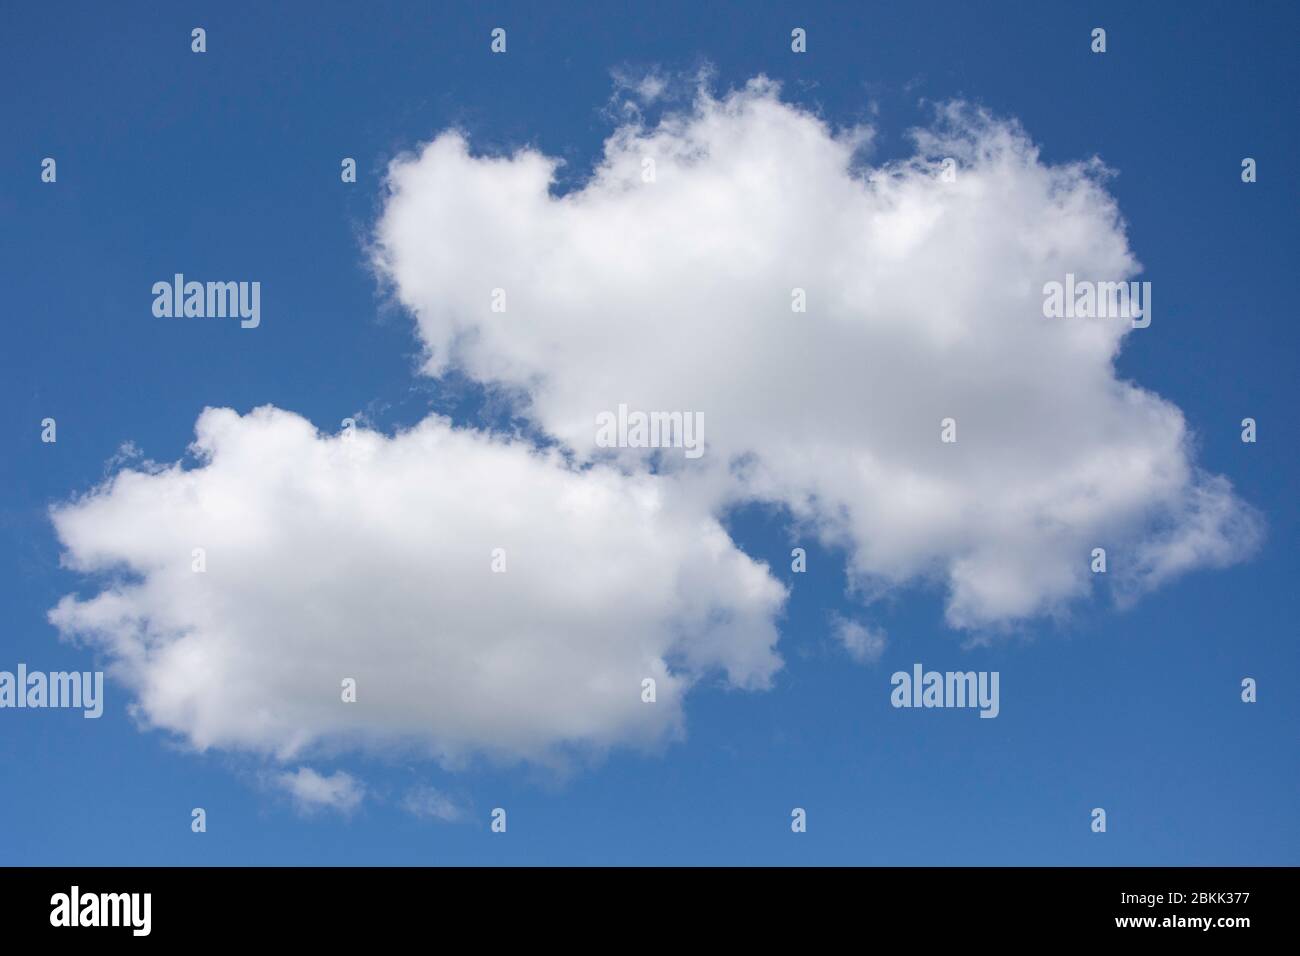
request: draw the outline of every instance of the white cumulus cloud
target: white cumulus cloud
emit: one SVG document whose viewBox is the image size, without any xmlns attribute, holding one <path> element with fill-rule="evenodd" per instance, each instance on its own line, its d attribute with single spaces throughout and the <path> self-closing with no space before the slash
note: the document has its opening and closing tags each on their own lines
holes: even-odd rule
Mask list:
<svg viewBox="0 0 1300 956">
<path fill-rule="evenodd" d="M 576 471 L 553 453 L 463 428 L 435 416 L 392 439 L 367 430 L 325 437 L 299 416 L 266 406 L 242 417 L 227 409 L 207 409 L 197 421 L 196 465 L 123 471 L 85 497 L 52 514 L 69 566 L 105 576 L 103 589 L 85 600 L 69 594 L 50 614 L 59 631 L 107 651 L 115 675 L 133 690 L 146 723 L 180 734 L 198 748 L 236 748 L 290 760 L 312 749 L 413 747 L 452 764 L 479 752 L 505 760 L 561 761 L 568 750 L 661 742 L 682 728 L 682 695 L 695 679 L 715 671 L 738 687 L 764 688 L 780 665 L 774 621 L 786 592 L 762 566 L 737 550 L 714 517 L 674 497 L 670 483 L 650 475 L 626 476 L 605 466 Z M 641 702 L 643 679 L 658 683 L 655 704 Z M 356 702 L 343 702 L 342 681 L 356 680 Z M 206 571 L 194 572 L 194 548 L 203 548 Z"/>
<path fill-rule="evenodd" d="M 635 120 L 612 134 L 589 182 L 561 196 L 551 191 L 557 161 L 528 148 L 507 156 L 478 156 L 459 132 L 448 132 L 390 166 L 388 199 L 375 236 L 375 265 L 416 319 L 431 376 L 455 368 L 515 395 L 540 426 L 587 460 L 610 454 L 596 447 L 596 417 L 616 409 L 699 412 L 708 450 L 699 462 L 668 454 L 660 465 L 713 509 L 752 499 L 782 503 L 828 542 L 847 547 L 854 588 L 868 599 L 910 582 L 937 582 L 946 591 L 949 624 L 980 631 L 1059 611 L 1091 592 L 1090 550 L 1104 546 L 1118 591 L 1131 596 L 1183 571 L 1238 561 L 1259 539 L 1260 523 L 1224 480 L 1197 468 L 1187 423 L 1176 406 L 1116 374 L 1115 359 L 1128 334 L 1155 336 L 1176 348 L 1178 315 L 1160 310 L 1160 278 L 1155 276 L 1151 327 L 1135 331 L 1125 319 L 1045 319 L 1042 287 L 1071 273 L 1081 280 L 1120 281 L 1141 272 L 1098 161 L 1047 165 L 1019 125 L 958 104 L 941 110 L 909 160 L 870 166 L 862 155 L 870 130 L 835 131 L 815 115 L 782 101 L 774 83 L 761 79 L 719 98 L 702 89 L 691 108 L 648 127 Z M 646 451 L 621 453 L 623 468 L 646 467 Z M 941 421 L 955 419 L 957 442 L 940 442 Z M 489 308 L 493 289 L 506 291 L 506 312 Z M 944 158 L 956 160 L 954 181 L 942 176 Z M 792 311 L 797 289 L 806 296 L 807 312 Z"/>
</svg>

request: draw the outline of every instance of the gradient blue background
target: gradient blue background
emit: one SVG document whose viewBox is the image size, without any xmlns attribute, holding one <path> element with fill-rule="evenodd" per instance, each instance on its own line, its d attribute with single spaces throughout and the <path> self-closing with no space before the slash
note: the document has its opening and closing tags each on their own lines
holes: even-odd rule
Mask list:
<svg viewBox="0 0 1300 956">
<path fill-rule="evenodd" d="M 1247 565 L 1184 577 L 1122 613 L 1100 600 L 995 646 L 966 650 L 942 622 L 942 594 L 917 588 L 871 614 L 892 636 L 879 665 L 854 666 L 829 637 L 828 616 L 855 610 L 845 599 L 842 557 L 810 546 L 809 573 L 796 577 L 779 647 L 788 665 L 767 694 L 701 687 L 687 701 L 689 738 L 658 755 L 619 753 L 563 782 L 520 768 L 447 773 L 427 763 L 340 761 L 381 795 L 353 817 L 303 817 L 254 783 L 260 764 L 232 755 L 188 753 L 160 733 L 137 730 L 115 685 L 99 722 L 72 711 L 0 711 L 0 864 L 460 863 L 1289 864 L 1298 863 L 1296 493 L 1297 7 L 1292 3 L 910 4 L 172 3 L 5 3 L 0 16 L 0 669 L 91 669 L 91 652 L 59 642 L 45 614 L 64 593 L 89 586 L 61 568 L 46 508 L 94 485 L 123 441 L 162 461 L 181 457 L 203 406 L 279 404 L 330 430 L 361 409 L 387 430 L 438 409 L 467 424 L 487 420 L 477 390 L 461 381 L 421 382 L 409 318 L 383 305 L 363 255 L 387 160 L 454 123 L 481 149 L 531 144 L 568 160 L 569 187 L 588 171 L 606 133 L 611 67 L 715 68 L 723 88 L 762 72 L 785 82 L 785 96 L 840 124 L 870 119 L 880 128 L 877 159 L 909 153 L 905 131 L 928 117 L 921 101 L 965 97 L 1021 120 L 1051 163 L 1099 155 L 1120 174 L 1111 184 L 1156 294 L 1154 326 L 1129 338 L 1120 371 L 1182 407 L 1198 437 L 1200 463 L 1229 477 L 1269 524 L 1265 548 Z M 175 273 L 262 281 L 262 328 L 154 319 L 150 285 Z M 891 709 L 887 676 L 918 661 L 935 668 L 1000 670 L 1002 715 Z M 792 538 L 781 515 L 748 508 L 728 520 L 738 543 L 788 581 Z M 419 822 L 395 806 L 402 789 L 432 783 L 474 810 L 470 824 Z M 492 806 L 509 809 L 509 833 L 487 831 Z M 509 54 L 489 54 L 492 27 L 508 28 Z M 808 29 L 809 54 L 789 52 L 791 27 Z M 1259 420 L 1258 445 L 1238 440 L 1243 416 Z M 1089 53 L 1091 27 L 1107 28 L 1109 52 Z M 1259 183 L 1240 183 L 1241 157 L 1258 159 Z M 1091 807 L 1108 809 L 1109 833 L 1090 833 Z M 1240 703 L 1240 679 L 1259 680 L 1259 703 Z M 39 442 L 41 418 L 58 419 L 58 444 Z M 340 183 L 341 157 L 358 159 L 359 182 Z M 58 159 L 58 184 L 39 182 L 42 157 Z M 191 27 L 208 29 L 208 53 L 190 53 Z M 791 807 L 808 809 L 808 833 L 790 833 Z M 193 806 L 208 809 L 208 833 L 190 833 Z"/>
</svg>

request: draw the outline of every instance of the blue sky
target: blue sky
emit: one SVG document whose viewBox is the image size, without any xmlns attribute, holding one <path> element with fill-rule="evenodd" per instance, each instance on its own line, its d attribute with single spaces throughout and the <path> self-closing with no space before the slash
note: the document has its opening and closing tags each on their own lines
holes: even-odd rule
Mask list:
<svg viewBox="0 0 1300 956">
<path fill-rule="evenodd" d="M 388 161 L 455 126 L 486 151 L 528 146 L 565 159 L 560 189 L 582 183 L 610 132 L 611 70 L 688 72 L 710 63 L 721 91 L 763 74 L 782 82 L 782 97 L 841 126 L 871 120 L 879 160 L 909 155 L 905 131 L 926 121 L 930 102 L 963 98 L 1020 121 L 1049 164 L 1101 156 L 1145 277 L 1155 277 L 1167 333 L 1128 336 L 1117 371 L 1180 407 L 1196 436 L 1195 459 L 1263 515 L 1268 536 L 1249 561 L 1179 576 L 1122 611 L 1103 596 L 1074 605 L 1068 621 L 1034 620 L 1011 637 L 971 648 L 946 624 L 941 590 L 910 585 L 870 611 L 891 639 L 879 662 L 860 667 L 833 644 L 828 620 L 861 610 L 846 593 L 845 554 L 807 540 L 809 573 L 789 574 L 789 516 L 755 504 L 725 514 L 735 544 L 793 588 L 779 624 L 784 665 L 769 691 L 745 692 L 705 679 L 685 700 L 686 738 L 649 754 L 623 748 L 561 780 L 531 767 L 476 764 L 457 772 L 414 757 L 337 756 L 312 766 L 358 774 L 378 796 L 353 814 L 303 814 L 257 781 L 262 764 L 236 752 L 195 753 L 166 732 L 136 728 L 125 689 L 111 683 L 104 718 L 87 722 L 75 711 L 0 711 L 0 862 L 15 864 L 1297 864 L 1296 518 L 1294 262 L 1297 244 L 1294 6 L 1060 4 L 930 5 L 922 18 L 903 5 L 662 4 L 549 12 L 537 4 L 320 4 L 298 10 L 255 5 L 12 6 L 5 11 L 0 69 L 0 215 L 6 314 L 0 397 L 6 453 L 0 459 L 0 600 L 6 608 L 2 668 L 91 669 L 92 650 L 61 641 L 46 615 L 64 595 L 93 589 L 64 567 L 47 508 L 95 487 L 125 441 L 161 462 L 181 459 L 203 407 L 278 405 L 328 430 L 360 410 L 388 434 L 438 410 L 460 425 L 496 422 L 477 385 L 457 374 L 439 382 L 417 374 L 420 348 L 410 317 L 381 296 L 366 258 Z M 154 319 L 149 286 L 174 274 L 262 279 L 264 323 L 256 330 Z M 1000 671 L 1002 714 L 988 722 L 967 711 L 912 712 L 889 707 L 889 673 L 922 661 L 927 667 Z M 466 809 L 466 823 L 436 823 L 401 812 L 395 795 L 412 785 L 434 786 Z M 488 54 L 492 27 L 508 28 L 509 54 Z M 808 55 L 789 53 L 791 27 L 808 29 Z M 488 812 L 509 808 L 508 834 L 489 833 Z M 341 156 L 357 157 L 358 183 L 339 182 Z M 790 833 L 790 808 L 808 809 L 808 833 Z M 208 833 L 190 833 L 190 807 L 207 809 Z M 1259 703 L 1239 701 L 1242 677 L 1258 679 Z M 208 53 L 190 53 L 191 27 L 207 28 Z M 1258 159 L 1259 182 L 1240 182 L 1241 157 Z M 1090 833 L 1088 812 L 1105 806 L 1109 831 Z M 1104 56 L 1087 49 L 1093 26 L 1109 33 Z M 58 443 L 40 443 L 42 418 L 58 419 Z M 1239 441 L 1244 416 L 1259 421 L 1257 444 Z M 44 156 L 58 159 L 57 184 L 39 181 Z"/>
</svg>

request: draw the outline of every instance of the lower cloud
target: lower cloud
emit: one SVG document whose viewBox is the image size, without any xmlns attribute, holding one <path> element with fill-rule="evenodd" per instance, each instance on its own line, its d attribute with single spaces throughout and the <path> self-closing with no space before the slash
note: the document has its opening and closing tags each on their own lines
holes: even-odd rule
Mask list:
<svg viewBox="0 0 1300 956">
<path fill-rule="evenodd" d="M 655 746 L 681 733 L 683 696 L 698 677 L 717 671 L 736 687 L 765 688 L 779 666 L 774 622 L 787 593 L 765 568 L 737 550 L 716 519 L 676 496 L 669 480 L 599 467 L 575 471 L 558 456 L 430 418 L 394 438 L 355 428 L 327 437 L 296 415 L 266 406 L 242 417 L 227 409 L 209 409 L 198 419 L 195 463 L 122 470 L 99 489 L 52 512 L 67 562 L 74 570 L 102 575 L 99 594 L 62 599 L 49 616 L 63 636 L 92 644 L 109 658 L 109 673 L 131 689 L 142 722 L 180 735 L 194 746 L 254 751 L 285 760 L 316 751 L 412 749 L 452 764 L 474 755 L 560 764 L 570 755 L 620 744 Z M 643 699 L 646 679 L 654 680 L 653 701 Z"/>
</svg>

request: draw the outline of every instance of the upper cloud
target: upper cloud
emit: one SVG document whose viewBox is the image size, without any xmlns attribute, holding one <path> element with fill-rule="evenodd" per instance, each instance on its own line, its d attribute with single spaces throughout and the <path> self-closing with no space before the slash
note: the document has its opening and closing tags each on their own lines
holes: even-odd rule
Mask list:
<svg viewBox="0 0 1300 956">
<path fill-rule="evenodd" d="M 950 624 L 978 630 L 1060 610 L 1093 587 L 1088 557 L 1095 546 L 1110 552 L 1110 575 L 1125 595 L 1140 592 L 1180 571 L 1236 561 L 1254 548 L 1261 523 L 1222 480 L 1195 467 L 1186 420 L 1170 402 L 1116 376 L 1114 361 L 1126 334 L 1173 335 L 1178 317 L 1155 310 L 1153 326 L 1135 334 L 1125 319 L 1044 319 L 1043 286 L 1072 273 L 1081 280 L 1119 281 L 1139 273 L 1099 162 L 1049 166 L 1019 127 L 958 104 L 941 110 L 932 129 L 916 132 L 914 157 L 874 168 L 860 163 L 867 130 L 834 131 L 816 116 L 781 101 L 776 85 L 760 79 L 719 99 L 702 88 L 692 108 L 648 128 L 636 122 L 615 131 L 588 183 L 562 196 L 552 190 L 557 161 L 527 148 L 507 157 L 474 156 L 463 136 L 451 131 L 390 166 L 390 193 L 375 236 L 375 264 L 416 318 L 431 375 L 453 368 L 514 392 L 540 426 L 586 459 L 610 454 L 595 446 L 597 416 L 618 408 L 700 412 L 706 422 L 707 454 L 699 462 L 666 457 L 658 463 L 712 508 L 753 499 L 781 502 L 828 540 L 848 546 L 853 583 L 867 597 L 914 580 L 943 582 Z M 940 422 L 956 419 L 957 443 L 940 442 Z M 620 455 L 622 468 L 646 467 L 645 452 Z M 806 293 L 807 313 L 791 311 L 796 288 Z M 504 314 L 489 308 L 496 288 L 507 295 Z M 946 156 L 957 162 L 954 182 L 940 175 Z"/>
</svg>

